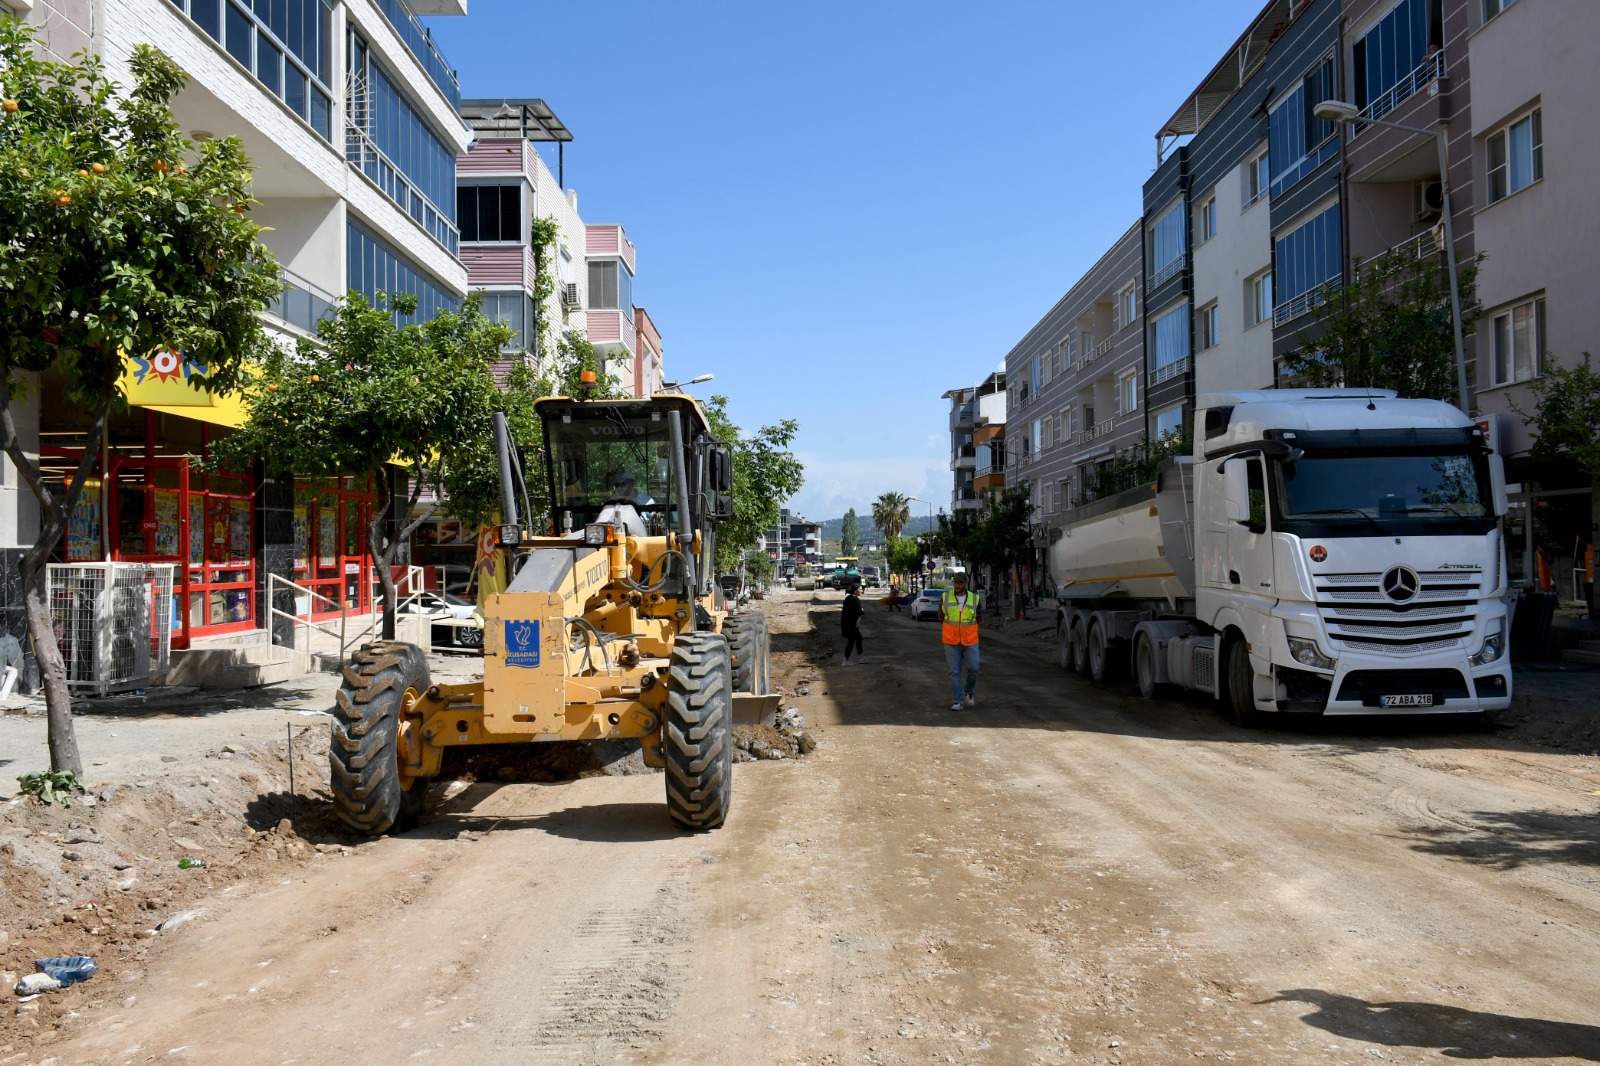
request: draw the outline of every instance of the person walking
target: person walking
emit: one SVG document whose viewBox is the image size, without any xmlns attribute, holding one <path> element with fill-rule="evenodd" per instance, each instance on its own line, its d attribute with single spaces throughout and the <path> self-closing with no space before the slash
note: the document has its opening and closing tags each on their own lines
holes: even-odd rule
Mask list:
<svg viewBox="0 0 1600 1066">
<path fill-rule="evenodd" d="M 890 608 L 892 612 L 904 612 L 900 602 L 900 598 L 901 594 L 899 585 L 897 581 L 892 581 L 890 587 Z"/>
<path fill-rule="evenodd" d="M 847 591 L 841 615 L 841 628 L 845 641 L 843 665 L 852 665 L 851 653 L 853 649 L 857 654 L 856 662 L 865 662 L 863 641 L 860 625 L 864 610 L 859 597 L 859 586 L 852 586 Z"/>
<path fill-rule="evenodd" d="M 976 706 L 975 692 L 979 671 L 979 634 L 980 598 L 977 593 L 968 591 L 966 574 L 959 572 L 953 575 L 952 588 L 945 589 L 941 601 L 942 640 L 949 668 L 953 700 L 950 710 L 956 712 Z"/>
</svg>

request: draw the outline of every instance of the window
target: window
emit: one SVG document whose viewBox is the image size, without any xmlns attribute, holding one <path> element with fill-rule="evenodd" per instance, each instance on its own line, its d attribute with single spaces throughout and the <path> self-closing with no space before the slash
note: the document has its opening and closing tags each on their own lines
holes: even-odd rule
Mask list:
<svg viewBox="0 0 1600 1066">
<path fill-rule="evenodd" d="M 1138 408 L 1138 372 L 1131 370 L 1122 375 L 1118 381 L 1118 410 L 1121 415 L 1129 415 Z"/>
<path fill-rule="evenodd" d="M 1316 104 L 1335 97 L 1333 60 L 1331 56 L 1320 61 L 1269 114 L 1269 152 L 1272 178 L 1271 191 L 1274 196 L 1292 186 L 1336 154 L 1336 123 L 1316 117 L 1312 111 Z"/>
<path fill-rule="evenodd" d="M 1492 317 L 1491 343 L 1493 385 L 1502 385 L 1533 379 L 1542 373 L 1545 348 L 1545 301 L 1541 296 L 1495 313 Z"/>
<path fill-rule="evenodd" d="M 1040 390 L 1040 371 L 1038 358 L 1035 357 L 1029 361 L 1028 371 L 1029 375 L 1030 395 L 1037 396 Z"/>
<path fill-rule="evenodd" d="M 1174 436 L 1181 435 L 1183 428 L 1183 406 L 1179 404 L 1157 412 L 1154 418 L 1154 436 L 1158 439 L 1163 439 Z"/>
<path fill-rule="evenodd" d="M 1270 271 L 1258 275 L 1246 282 L 1246 329 L 1263 321 L 1271 321 L 1273 314 L 1273 302 L 1272 275 Z"/>
<path fill-rule="evenodd" d="M 1535 110 L 1490 135 L 1487 140 L 1487 170 L 1489 202 L 1493 203 L 1542 179 L 1542 118 L 1540 109 Z"/>
<path fill-rule="evenodd" d="M 1203 243 L 1215 236 L 1217 227 L 1216 197 L 1212 194 L 1201 204 L 1197 213 L 1199 232 L 1197 243 Z"/>
<path fill-rule="evenodd" d="M 347 223 L 347 289 L 360 292 L 371 302 L 377 292 L 414 294 L 419 300 L 416 315 L 403 318 L 396 316 L 401 323 L 430 321 L 440 310 L 454 310 L 460 302 L 438 286 L 383 240 L 370 232 L 360 224 L 352 221 Z"/>
<path fill-rule="evenodd" d="M 1131 283 L 1119 292 L 1117 300 L 1117 313 L 1119 321 L 1119 326 L 1126 326 L 1134 322 L 1137 317 L 1137 305 L 1136 286 Z"/>
<path fill-rule="evenodd" d="M 1036 362 L 1039 366 L 1040 386 L 1048 385 L 1053 378 L 1053 352 L 1037 357 Z"/>
<path fill-rule="evenodd" d="M 1403 0 L 1358 39 L 1352 50 L 1355 105 L 1365 109 L 1373 105 L 1375 119 L 1393 108 L 1391 90 L 1399 90 L 1404 82 L 1409 97 L 1413 72 L 1428 58 L 1431 47 L 1441 47 L 1441 0 Z"/>
<path fill-rule="evenodd" d="M 1220 342 L 1220 315 L 1218 303 L 1214 301 L 1198 311 L 1199 343 L 1199 350 L 1205 350 L 1217 346 Z"/>
<path fill-rule="evenodd" d="M 588 267 L 589 299 L 588 308 L 593 309 L 620 309 L 628 318 L 632 318 L 631 283 L 633 278 L 620 260 L 589 261 Z"/>
<path fill-rule="evenodd" d="M 1314 290 L 1324 283 L 1340 276 L 1342 271 L 1342 244 L 1340 228 L 1340 205 L 1336 202 L 1321 213 L 1275 241 L 1275 279 L 1272 287 L 1278 304 L 1282 305 Z"/>
<path fill-rule="evenodd" d="M 1268 152 L 1263 151 L 1247 162 L 1246 166 L 1244 207 L 1248 208 L 1268 192 L 1270 187 L 1270 156 Z"/>
<path fill-rule="evenodd" d="M 521 242 L 522 236 L 521 185 L 516 185 L 492 186 L 462 186 L 457 189 L 457 221 L 462 241 L 497 241 Z"/>
<path fill-rule="evenodd" d="M 1155 384 L 1177 375 L 1187 368 L 1190 351 L 1190 338 L 1189 303 L 1183 302 L 1155 319 L 1151 328 L 1154 357 L 1151 383 Z"/>
<path fill-rule="evenodd" d="M 347 160 L 374 181 L 385 194 L 451 252 L 458 250 L 458 236 L 447 207 L 456 201 L 456 158 L 454 149 L 443 143 L 408 98 L 359 34 L 353 31 L 348 34 L 348 61 L 352 88 L 347 104 L 348 134 L 345 148 Z"/>
<path fill-rule="evenodd" d="M 261 84 L 327 140 L 332 140 L 331 113 L 332 95 L 326 80 L 332 75 L 331 39 L 332 19 L 330 0 L 257 0 L 253 3 L 239 0 L 169 0 L 253 74 Z"/>
<path fill-rule="evenodd" d="M 531 297 L 521 291 L 515 292 L 483 293 L 480 297 L 480 307 L 487 318 L 505 324 L 515 333 L 507 345 L 512 349 L 528 351 L 532 348 L 529 331 L 534 322 Z"/>
<path fill-rule="evenodd" d="M 1484 21 L 1487 21 L 1495 17 L 1511 5 L 1515 0 L 1484 0 Z"/>
<path fill-rule="evenodd" d="M 1036 456 L 1042 452 L 1044 442 L 1043 435 L 1044 419 L 1033 419 L 1029 425 L 1031 454 Z"/>
<path fill-rule="evenodd" d="M 1151 285 L 1158 285 L 1174 275 L 1182 268 L 1185 256 L 1186 218 L 1185 204 L 1181 200 L 1170 208 L 1153 223 L 1150 230 L 1150 262 L 1152 266 Z"/>
</svg>

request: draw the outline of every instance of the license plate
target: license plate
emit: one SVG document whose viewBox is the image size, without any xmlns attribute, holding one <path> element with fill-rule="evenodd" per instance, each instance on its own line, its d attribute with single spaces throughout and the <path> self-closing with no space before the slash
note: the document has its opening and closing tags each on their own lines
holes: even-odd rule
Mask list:
<svg viewBox="0 0 1600 1066">
<path fill-rule="evenodd" d="M 1399 707 L 1432 706 L 1434 702 L 1433 695 L 1430 693 L 1416 694 L 1384 695 L 1380 697 L 1380 707 Z"/>
</svg>

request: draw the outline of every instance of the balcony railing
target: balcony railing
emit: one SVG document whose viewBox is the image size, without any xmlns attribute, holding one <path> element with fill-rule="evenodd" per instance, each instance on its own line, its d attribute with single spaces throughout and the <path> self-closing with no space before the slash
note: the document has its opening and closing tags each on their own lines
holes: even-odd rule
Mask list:
<svg viewBox="0 0 1600 1066">
<path fill-rule="evenodd" d="M 1108 418 L 1096 424 L 1094 428 L 1094 435 L 1097 437 L 1108 436 L 1113 430 L 1114 420 Z"/>
<path fill-rule="evenodd" d="M 1371 101 L 1361 113 L 1360 119 L 1364 121 L 1378 120 L 1394 110 L 1402 103 L 1445 76 L 1445 57 L 1442 51 L 1425 59 L 1417 68 L 1406 75 L 1395 85 Z M 1351 135 L 1355 136 L 1361 127 L 1357 125 L 1352 128 Z"/>
<path fill-rule="evenodd" d="M 1108 337 L 1093 349 L 1091 361 L 1096 360 L 1111 353 L 1115 346 L 1115 337 Z"/>
<path fill-rule="evenodd" d="M 398 35 L 443 95 L 449 100 L 452 110 L 460 112 L 461 94 L 456 75 L 432 41 L 430 32 L 421 25 L 402 0 L 378 0 L 379 5 Z"/>
<path fill-rule="evenodd" d="M 267 312 L 292 325 L 313 335 L 317 334 L 317 323 L 333 314 L 335 297 L 327 291 L 286 269 L 281 269 L 280 273 L 286 287 L 284 293 L 270 303 L 267 308 Z"/>
<path fill-rule="evenodd" d="M 1152 275 L 1150 283 L 1151 287 L 1157 286 L 1176 275 L 1185 268 L 1188 254 L 1184 253 L 1158 268 Z"/>
<path fill-rule="evenodd" d="M 1149 373 L 1149 385 L 1154 385 L 1172 378 L 1187 371 L 1191 360 L 1187 355 L 1157 367 Z"/>
<path fill-rule="evenodd" d="M 975 469 L 975 478 L 981 478 L 998 474 L 1003 476 L 1004 468 L 1002 465 L 992 463 Z"/>
<path fill-rule="evenodd" d="M 416 221 L 440 244 L 454 255 L 459 255 L 459 231 L 452 220 L 453 212 L 441 211 L 374 143 L 363 128 L 351 122 L 346 122 L 346 159 L 374 181 L 389 198 Z"/>
<path fill-rule="evenodd" d="M 1341 281 L 1337 278 L 1316 286 L 1308 291 L 1278 305 L 1274 308 L 1273 317 L 1274 328 L 1280 326 L 1324 304 L 1341 286 Z"/>
<path fill-rule="evenodd" d="M 1442 250 L 1440 226 L 1424 231 L 1395 245 L 1369 260 L 1365 261 L 1357 271 L 1357 276 L 1364 272 L 1364 268 L 1374 259 L 1394 257 L 1401 259 L 1421 259 L 1439 254 Z"/>
</svg>

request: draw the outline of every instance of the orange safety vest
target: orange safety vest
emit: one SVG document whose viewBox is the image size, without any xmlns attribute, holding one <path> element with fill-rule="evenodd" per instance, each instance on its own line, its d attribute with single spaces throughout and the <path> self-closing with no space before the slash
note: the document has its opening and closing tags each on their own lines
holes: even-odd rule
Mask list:
<svg viewBox="0 0 1600 1066">
<path fill-rule="evenodd" d="M 943 644 L 971 646 L 979 643 L 979 634 L 977 620 L 979 596 L 973 589 L 965 592 L 963 601 L 958 601 L 955 593 L 947 588 L 942 595 L 941 608 L 942 634 Z"/>
</svg>

